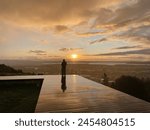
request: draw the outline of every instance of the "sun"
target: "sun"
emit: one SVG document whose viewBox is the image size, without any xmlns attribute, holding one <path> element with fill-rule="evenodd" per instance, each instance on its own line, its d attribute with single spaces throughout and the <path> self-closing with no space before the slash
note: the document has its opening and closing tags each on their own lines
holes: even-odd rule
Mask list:
<svg viewBox="0 0 150 130">
<path fill-rule="evenodd" d="M 71 54 L 71 58 L 73 59 L 77 59 L 78 57 L 78 55 L 76 54 Z"/>
</svg>

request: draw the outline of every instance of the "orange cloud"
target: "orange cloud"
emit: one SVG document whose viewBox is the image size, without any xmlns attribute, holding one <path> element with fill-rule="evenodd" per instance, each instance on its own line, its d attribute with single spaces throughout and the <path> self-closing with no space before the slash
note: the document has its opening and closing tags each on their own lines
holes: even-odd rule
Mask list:
<svg viewBox="0 0 150 130">
<path fill-rule="evenodd" d="M 72 0 L 23 0 L 0 0 L 0 19 L 6 21 L 28 25 L 39 25 L 48 26 L 60 24 L 75 24 L 87 19 L 94 15 L 97 10 L 102 7 L 114 6 L 115 4 L 122 3 L 121 0 Z M 128 1 L 130 0 L 126 0 L 124 1 Z"/>
</svg>

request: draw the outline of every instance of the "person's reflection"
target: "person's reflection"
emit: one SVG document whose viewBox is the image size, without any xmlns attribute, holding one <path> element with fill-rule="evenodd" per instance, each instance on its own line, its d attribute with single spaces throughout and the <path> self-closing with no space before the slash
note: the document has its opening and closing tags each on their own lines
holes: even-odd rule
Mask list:
<svg viewBox="0 0 150 130">
<path fill-rule="evenodd" d="M 61 81 L 61 88 L 64 93 L 66 89 L 66 69 L 67 63 L 64 58 L 61 64 L 61 76 L 62 74 Z"/>
<path fill-rule="evenodd" d="M 66 82 L 66 76 L 62 76 L 61 79 L 61 88 L 64 93 L 66 89 L 67 89 Z"/>
</svg>

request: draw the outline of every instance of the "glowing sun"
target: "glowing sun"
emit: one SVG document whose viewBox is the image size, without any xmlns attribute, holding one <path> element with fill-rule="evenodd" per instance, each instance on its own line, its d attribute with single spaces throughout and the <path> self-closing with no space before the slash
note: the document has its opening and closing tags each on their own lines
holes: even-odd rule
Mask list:
<svg viewBox="0 0 150 130">
<path fill-rule="evenodd" d="M 77 59 L 78 57 L 78 55 L 76 54 L 72 54 L 71 57 L 73 59 Z"/>
</svg>

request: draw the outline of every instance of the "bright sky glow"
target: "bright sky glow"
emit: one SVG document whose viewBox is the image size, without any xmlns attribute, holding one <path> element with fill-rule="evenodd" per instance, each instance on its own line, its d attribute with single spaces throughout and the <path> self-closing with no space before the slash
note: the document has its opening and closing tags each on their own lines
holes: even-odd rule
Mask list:
<svg viewBox="0 0 150 130">
<path fill-rule="evenodd" d="M 78 57 L 78 55 L 76 54 L 72 54 L 71 57 L 73 59 L 77 59 Z"/>
</svg>

